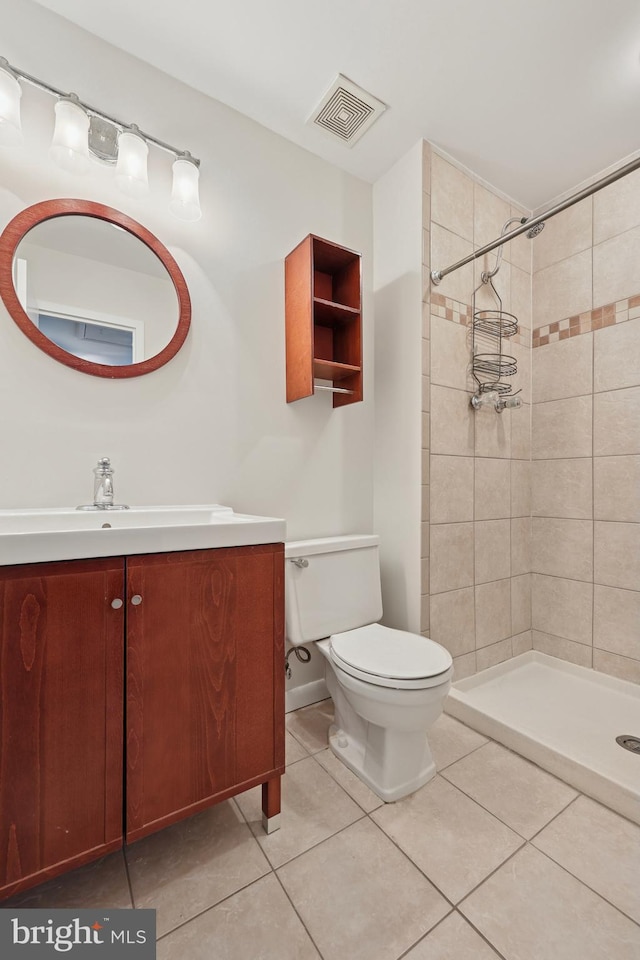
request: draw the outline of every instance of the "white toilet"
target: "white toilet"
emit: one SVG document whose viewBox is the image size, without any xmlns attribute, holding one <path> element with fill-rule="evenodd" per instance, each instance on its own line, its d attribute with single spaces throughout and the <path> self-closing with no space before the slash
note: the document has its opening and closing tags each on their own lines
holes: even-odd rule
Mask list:
<svg viewBox="0 0 640 960">
<path fill-rule="evenodd" d="M 286 633 L 288 642 L 295 646 L 314 641 L 325 658 L 326 682 L 335 707 L 335 721 L 330 730 L 330 749 L 385 802 L 397 800 L 416 790 L 435 775 L 435 766 L 425 734 L 441 713 L 454 670 L 450 653 L 436 642 L 419 635 L 382 626 L 377 622 L 382 615 L 378 536 L 362 535 L 289 542 L 285 547 Z"/>
</svg>

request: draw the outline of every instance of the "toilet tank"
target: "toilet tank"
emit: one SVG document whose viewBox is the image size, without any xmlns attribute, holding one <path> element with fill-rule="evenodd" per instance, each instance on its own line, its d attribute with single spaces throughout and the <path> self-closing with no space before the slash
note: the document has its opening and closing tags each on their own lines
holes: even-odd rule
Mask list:
<svg viewBox="0 0 640 960">
<path fill-rule="evenodd" d="M 285 546 L 285 607 L 287 640 L 295 646 L 378 621 L 382 615 L 379 558 L 379 537 L 372 535 L 352 535 L 348 536 L 289 542 Z M 295 564 L 295 560 L 307 561 L 307 564 Z"/>
</svg>

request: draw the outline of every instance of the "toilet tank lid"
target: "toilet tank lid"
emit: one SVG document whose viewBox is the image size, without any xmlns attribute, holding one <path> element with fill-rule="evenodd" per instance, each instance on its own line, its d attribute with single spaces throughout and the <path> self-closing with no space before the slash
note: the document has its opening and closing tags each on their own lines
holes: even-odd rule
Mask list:
<svg viewBox="0 0 640 960">
<path fill-rule="evenodd" d="M 328 553 L 352 549 L 371 548 L 379 545 L 379 539 L 377 535 L 361 534 L 363 535 L 350 535 L 295 541 L 290 541 L 285 544 L 285 558 L 302 557 L 317 554 Z"/>
</svg>

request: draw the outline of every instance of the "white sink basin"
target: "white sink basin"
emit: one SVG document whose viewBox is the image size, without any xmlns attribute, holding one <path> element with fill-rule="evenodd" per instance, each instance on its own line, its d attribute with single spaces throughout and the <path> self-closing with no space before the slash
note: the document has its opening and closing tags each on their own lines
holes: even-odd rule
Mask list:
<svg viewBox="0 0 640 960">
<path fill-rule="evenodd" d="M 74 508 L 0 510 L 0 565 L 16 564 L 82 558 L 238 546 L 284 541 L 286 526 L 284 520 L 235 513 L 230 507 L 211 504 L 190 506 L 132 507 L 126 510 L 79 511 Z"/>
</svg>

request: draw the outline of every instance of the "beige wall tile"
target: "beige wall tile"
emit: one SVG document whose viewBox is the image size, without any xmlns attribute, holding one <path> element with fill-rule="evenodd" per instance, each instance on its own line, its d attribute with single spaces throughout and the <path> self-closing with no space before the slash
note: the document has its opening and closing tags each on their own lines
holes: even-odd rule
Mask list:
<svg viewBox="0 0 640 960">
<path fill-rule="evenodd" d="M 430 378 L 424 374 L 421 379 L 421 411 L 428 413 L 430 409 Z"/>
<path fill-rule="evenodd" d="M 511 573 L 512 577 L 530 573 L 531 569 L 531 519 L 527 517 L 511 519 Z"/>
<path fill-rule="evenodd" d="M 633 659 L 640 660 L 640 592 L 633 590 L 624 590 L 595 584 L 594 589 L 594 631 L 593 642 L 596 647 Z"/>
<path fill-rule="evenodd" d="M 466 392 L 432 384 L 431 391 L 431 449 L 433 454 L 444 454 L 464 456 L 474 456 L 474 412 L 469 402 L 469 397 Z"/>
<path fill-rule="evenodd" d="M 480 247 L 492 241 L 501 235 L 503 225 L 511 216 L 509 203 L 476 181 L 473 185 L 474 189 L 474 243 L 476 247 Z M 504 249 L 504 259 L 509 259 L 508 243 Z M 492 255 L 495 257 L 495 250 Z"/>
<path fill-rule="evenodd" d="M 477 670 L 480 671 L 512 658 L 512 648 L 511 639 L 510 637 L 484 647 L 480 648 L 476 651 L 477 665 Z"/>
<path fill-rule="evenodd" d="M 447 523 L 473 520 L 474 508 L 474 460 L 470 457 L 460 457 L 433 455 L 431 459 L 431 505 L 430 510 L 432 523 Z"/>
<path fill-rule="evenodd" d="M 430 593 L 435 594 L 472 585 L 474 581 L 474 545 L 473 538 L 474 528 L 473 523 L 455 523 L 451 524 L 431 524 L 431 550 L 430 557 L 431 579 Z"/>
<path fill-rule="evenodd" d="M 532 649 L 533 649 L 532 631 L 530 630 L 512 637 L 512 649 L 514 657 L 518 656 Z"/>
<path fill-rule="evenodd" d="M 486 457 L 509 458 L 511 454 L 511 426 L 512 410 L 506 410 L 501 413 L 497 412 L 491 405 L 475 411 L 475 457 Z"/>
<path fill-rule="evenodd" d="M 589 249 L 536 272 L 533 278 L 533 327 L 539 327 L 593 308 L 591 289 L 592 283 L 592 257 Z"/>
<path fill-rule="evenodd" d="M 532 272 L 532 241 L 526 237 L 526 231 L 507 244 L 508 250 L 507 259 L 513 264 L 530 275 Z M 524 209 L 512 204 L 510 216 L 531 218 L 531 211 Z M 514 223 L 513 228 L 519 226 Z"/>
<path fill-rule="evenodd" d="M 473 253 L 473 246 L 472 242 L 459 236 L 435 222 L 431 224 L 431 268 L 435 270 L 444 269 Z M 431 289 L 460 302 L 470 304 L 474 285 L 473 263 L 472 262 L 448 274 L 438 285 L 434 285 Z"/>
<path fill-rule="evenodd" d="M 428 556 L 421 558 L 421 595 L 428 595 L 430 590 L 430 564 Z"/>
<path fill-rule="evenodd" d="M 532 350 L 530 344 L 525 345 L 511 341 L 506 348 L 508 353 L 515 358 L 517 365 L 517 373 L 512 379 L 513 393 L 518 394 L 522 403 L 531 403 L 532 393 L 531 387 L 532 381 Z M 520 415 L 517 411 L 511 411 L 514 417 Z"/>
<path fill-rule="evenodd" d="M 544 229 L 533 242 L 533 270 L 536 272 L 560 261 L 591 248 L 592 242 L 592 199 L 589 197 L 556 215 L 546 223 Z"/>
<path fill-rule="evenodd" d="M 592 499 L 592 459 L 587 457 L 580 459 L 536 460 L 532 462 L 532 512 L 533 516 L 583 519 L 591 519 L 593 506 Z"/>
<path fill-rule="evenodd" d="M 511 636 L 511 603 L 510 578 L 498 581 L 476 585 L 475 590 L 476 634 L 476 649 L 496 642 Z"/>
<path fill-rule="evenodd" d="M 591 645 L 583 644 L 563 638 L 557 637 L 534 630 L 532 632 L 533 649 L 554 657 L 585 667 L 591 667 L 593 659 L 593 649 Z"/>
<path fill-rule="evenodd" d="M 518 320 L 520 327 L 532 328 L 532 283 L 531 274 L 511 264 L 511 312 L 515 315 Z"/>
<path fill-rule="evenodd" d="M 425 376 L 430 376 L 430 369 L 431 351 L 430 340 L 423 337 L 422 342 L 422 374 Z"/>
<path fill-rule="evenodd" d="M 488 520 L 474 523 L 475 545 L 475 583 L 482 583 L 510 577 L 510 520 Z"/>
<path fill-rule="evenodd" d="M 423 635 L 428 635 L 430 628 L 430 597 L 426 595 L 421 596 L 420 613 L 420 630 Z"/>
<path fill-rule="evenodd" d="M 430 240 L 430 199 L 428 194 L 423 194 L 423 222 L 427 225 L 423 230 L 422 255 L 422 263 L 428 273 L 430 265 L 430 249 L 431 245 Z"/>
<path fill-rule="evenodd" d="M 569 339 L 554 342 L 533 350 L 533 378 L 534 384 L 533 399 L 535 403 L 591 394 L 593 385 L 592 366 L 593 334 L 583 334 Z"/>
<path fill-rule="evenodd" d="M 531 506 L 532 502 L 531 493 L 531 463 L 527 460 L 511 460 L 510 482 L 511 488 L 511 517 L 531 516 Z"/>
<path fill-rule="evenodd" d="M 532 522 L 532 572 L 554 577 L 588 581 L 593 580 L 593 523 L 586 520 L 543 518 L 533 517 Z"/>
<path fill-rule="evenodd" d="M 594 438 L 593 436 L 594 456 L 640 454 L 640 386 L 594 394 L 593 421 Z"/>
<path fill-rule="evenodd" d="M 454 658 L 475 651 L 474 587 L 462 589 L 431 596 L 431 638 L 446 647 Z"/>
<path fill-rule="evenodd" d="M 431 381 L 435 384 L 474 392 L 474 382 L 470 373 L 471 357 L 471 346 L 469 330 L 466 326 L 433 315 L 431 322 Z"/>
<path fill-rule="evenodd" d="M 636 226 L 622 234 L 617 235 L 593 247 L 593 307 L 597 307 L 638 294 L 638 264 L 640 260 L 640 226 Z"/>
<path fill-rule="evenodd" d="M 598 244 L 616 235 L 624 232 L 640 224 L 640 171 L 634 171 L 602 190 L 593 195 L 594 215 L 593 223 L 594 243 Z"/>
<path fill-rule="evenodd" d="M 535 630 L 587 644 L 592 643 L 592 626 L 593 584 L 585 582 L 533 574 L 532 579 L 532 625 Z"/>
<path fill-rule="evenodd" d="M 612 676 L 635 683 L 640 683 L 640 661 L 623 657 L 613 653 L 607 652 L 594 647 L 593 654 L 593 665 L 594 669 Z"/>
<path fill-rule="evenodd" d="M 640 581 L 640 523 L 604 522 L 595 521 L 594 526 L 594 581 L 598 584 L 636 590 Z"/>
<path fill-rule="evenodd" d="M 481 520 L 510 518 L 510 461 L 499 459 L 487 459 L 477 457 L 475 461 L 475 520 Z"/>
<path fill-rule="evenodd" d="M 461 237 L 473 242 L 474 190 L 474 181 L 460 170 L 434 152 L 431 163 L 431 219 Z"/>
<path fill-rule="evenodd" d="M 454 675 L 454 680 L 456 681 L 475 674 L 477 669 L 476 664 L 476 654 L 475 651 L 458 657 L 453 657 Z"/>
<path fill-rule="evenodd" d="M 640 382 L 640 364 L 638 360 L 640 353 L 640 318 L 638 318 L 597 330 L 594 335 L 594 391 L 598 392 L 638 386 Z"/>
<path fill-rule="evenodd" d="M 594 519 L 615 521 L 640 522 L 640 456 L 623 456 L 621 457 L 595 457 L 594 462 Z"/>
<path fill-rule="evenodd" d="M 428 484 L 422 484 L 421 489 L 421 521 L 427 521 L 430 519 L 430 488 Z"/>
<path fill-rule="evenodd" d="M 591 457 L 592 453 L 592 396 L 583 396 L 566 399 L 534 404 L 532 416 L 532 456 L 534 460 L 543 459 Z"/>
<path fill-rule="evenodd" d="M 530 630 L 532 624 L 531 613 L 531 574 L 527 574 L 511 578 L 511 607 L 512 629 L 514 635 L 518 635 Z"/>
<path fill-rule="evenodd" d="M 525 402 L 521 408 L 516 410 L 511 410 L 511 456 L 515 459 L 529 460 L 531 456 L 531 405 Z"/>
</svg>

